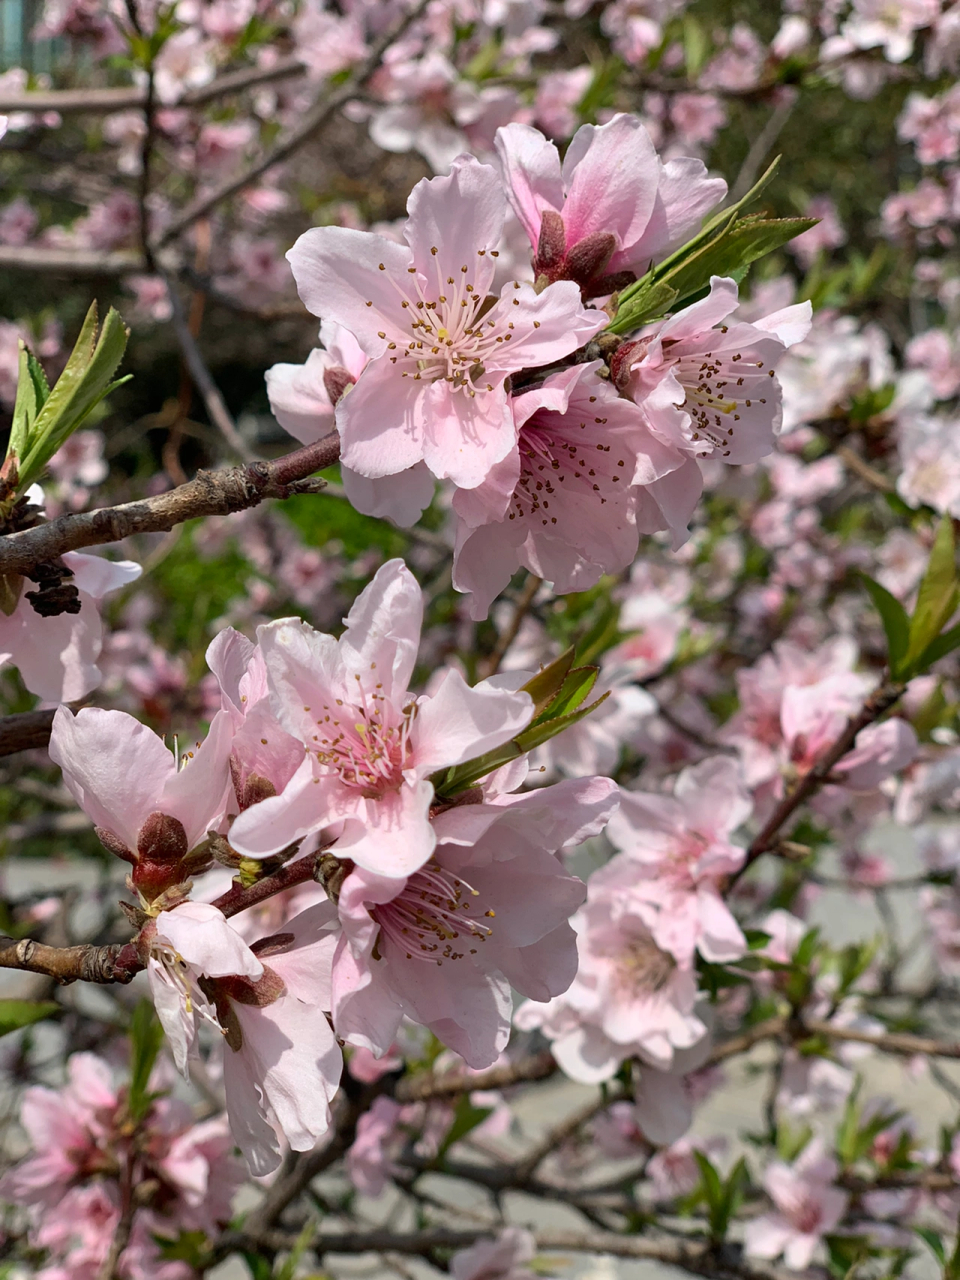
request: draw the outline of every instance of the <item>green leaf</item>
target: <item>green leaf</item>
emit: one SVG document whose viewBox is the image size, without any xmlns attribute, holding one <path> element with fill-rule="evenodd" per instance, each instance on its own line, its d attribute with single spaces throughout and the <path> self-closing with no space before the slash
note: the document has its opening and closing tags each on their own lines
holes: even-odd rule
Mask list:
<svg viewBox="0 0 960 1280">
<path fill-rule="evenodd" d="M 452 1145 L 463 1138 L 487 1118 L 492 1113 L 493 1107 L 477 1107 L 471 1103 L 469 1095 L 465 1094 L 460 1097 L 455 1111 L 453 1120 L 438 1150 L 438 1158 L 443 1158 Z"/>
<path fill-rule="evenodd" d="M 896 678 L 900 665 L 907 652 L 909 641 L 910 620 L 902 604 L 885 588 L 878 582 L 863 573 L 861 578 L 882 621 L 887 641 L 888 651 L 888 660 L 891 672 Z"/>
<path fill-rule="evenodd" d="M 572 646 L 542 669 L 520 688 L 530 695 L 534 703 L 534 719 L 538 717 L 558 694 L 572 666 L 574 658 L 574 647 Z"/>
<path fill-rule="evenodd" d="M 609 697 L 609 690 L 598 699 L 586 707 L 582 707 L 570 713 L 542 720 L 523 731 L 513 740 L 523 753 L 530 751 L 579 721 L 594 710 Z"/>
<path fill-rule="evenodd" d="M 129 332 L 118 313 L 111 307 L 98 337 L 97 328 L 97 310 L 95 302 L 89 309 L 76 344 L 63 372 L 37 414 L 20 457 L 20 490 L 24 489 L 39 477 L 50 458 L 107 395 L 128 379 L 111 380 L 124 352 Z"/>
<path fill-rule="evenodd" d="M 49 395 L 49 389 L 43 368 L 21 340 L 19 347 L 19 361 L 17 391 L 10 436 L 8 443 L 7 456 L 13 456 L 19 461 L 25 454 L 34 429 L 35 420 Z"/>
<path fill-rule="evenodd" d="M 56 1002 L 48 1001 L 36 1002 L 6 998 L 0 1000 L 0 1036 L 4 1036 L 16 1030 L 57 1015 L 61 1008 Z"/>
<path fill-rule="evenodd" d="M 645 276 L 639 283 L 644 287 L 631 295 L 628 302 L 624 302 L 624 294 L 620 295 L 616 316 L 609 326 L 609 330 L 615 333 L 627 333 L 652 320 L 662 317 L 671 307 L 678 297 L 678 290 L 664 281 L 659 281 L 649 276 Z"/>
<path fill-rule="evenodd" d="M 945 1266 L 947 1260 L 946 1251 L 942 1237 L 937 1232 L 930 1228 L 920 1226 L 912 1228 L 915 1234 L 928 1245 L 941 1266 Z"/>
<path fill-rule="evenodd" d="M 132 1120 L 137 1121 L 143 1119 L 157 1095 L 149 1091 L 149 1080 L 163 1041 L 163 1031 L 150 1001 L 141 998 L 134 1011 L 130 1027 L 131 1059 L 131 1075 L 128 1099 L 128 1107 Z"/>
<path fill-rule="evenodd" d="M 723 1193 L 722 1183 L 718 1172 L 704 1152 L 694 1149 L 692 1153 L 700 1171 L 704 1195 L 712 1218 L 715 1208 L 719 1206 Z"/>
<path fill-rule="evenodd" d="M 533 723 L 537 725 L 554 720 L 579 708 L 592 691 L 600 671 L 594 666 L 575 668 L 568 673 L 556 695 L 541 714 Z"/>
<path fill-rule="evenodd" d="M 960 646 L 960 623 L 938 636 L 925 650 L 920 657 L 918 666 L 922 670 L 926 670 L 937 661 Z"/>
<path fill-rule="evenodd" d="M 709 42 L 706 34 L 700 22 L 690 15 L 685 15 L 683 21 L 683 41 L 685 65 L 687 77 L 692 83 L 696 80 L 709 55 Z"/>
<path fill-rule="evenodd" d="M 939 635 L 943 627 L 956 610 L 960 594 L 957 581 L 954 538 L 952 520 L 945 516 L 940 522 L 926 571 L 919 589 L 916 606 L 909 626 L 909 643 L 903 665 L 903 673 L 913 671 L 922 654 Z"/>
</svg>

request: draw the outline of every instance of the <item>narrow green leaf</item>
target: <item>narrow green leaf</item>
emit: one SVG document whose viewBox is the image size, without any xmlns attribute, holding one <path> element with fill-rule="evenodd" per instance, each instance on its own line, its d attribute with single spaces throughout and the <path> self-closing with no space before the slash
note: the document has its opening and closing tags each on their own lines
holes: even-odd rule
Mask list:
<svg viewBox="0 0 960 1280">
<path fill-rule="evenodd" d="M 31 376 L 30 361 L 30 354 L 22 340 L 19 345 L 19 360 L 17 389 L 10 435 L 8 445 L 7 456 L 14 456 L 19 462 L 26 453 L 33 430 L 34 423 L 42 405 L 38 398 L 36 380 Z"/>
<path fill-rule="evenodd" d="M 93 304 L 87 314 L 77 342 L 64 370 L 36 417 L 31 434 L 20 463 L 21 489 L 38 478 L 46 464 L 63 443 L 82 423 L 99 402 L 126 379 L 111 381 L 124 352 L 129 332 L 119 314 L 111 307 L 98 338 L 96 304 Z"/>
<path fill-rule="evenodd" d="M 677 292 L 677 308 L 685 304 L 687 298 L 708 286 L 712 276 L 730 276 L 777 249 L 816 224 L 816 220 L 807 218 L 740 220 L 687 258 L 663 279 Z"/>
<path fill-rule="evenodd" d="M 960 623 L 937 637 L 923 652 L 918 660 L 918 672 L 922 673 L 940 659 L 960 646 Z"/>
<path fill-rule="evenodd" d="M 939 635 L 943 627 L 955 611 L 960 594 L 958 589 L 955 558 L 955 548 L 952 520 L 945 516 L 940 522 L 925 574 L 919 589 L 916 606 L 910 622 L 908 647 L 904 662 L 904 668 L 910 668 Z"/>
<path fill-rule="evenodd" d="M 878 582 L 863 573 L 861 578 L 882 621 L 887 641 L 889 666 L 892 674 L 896 677 L 901 663 L 906 654 L 909 642 L 910 619 L 903 606 L 891 593 Z"/>
<path fill-rule="evenodd" d="M 520 688 L 530 695 L 534 703 L 534 719 L 542 713 L 559 692 L 571 668 L 574 658 L 574 647 L 572 646 L 542 669 Z"/>
<path fill-rule="evenodd" d="M 0 1036 L 4 1036 L 14 1031 L 54 1016 L 59 1012 L 60 1006 L 55 1002 L 50 1001 L 34 1002 L 25 1000 L 0 998 Z"/>
<path fill-rule="evenodd" d="M 702 1152 L 695 1149 L 692 1153 L 699 1168 L 705 1200 L 707 1204 L 710 1233 L 715 1239 L 719 1234 L 717 1230 L 718 1222 L 723 1210 L 724 1189 L 719 1174 L 707 1156 Z"/>
<path fill-rule="evenodd" d="M 661 317 L 667 312 L 678 296 L 678 291 L 667 283 L 645 276 L 640 283 L 645 286 L 637 292 L 632 294 L 627 302 L 621 294 L 616 316 L 609 326 L 610 331 L 618 334 L 627 333 L 650 321 Z"/>
<path fill-rule="evenodd" d="M 573 669 L 566 677 L 560 689 L 544 711 L 533 723 L 538 724 L 554 720 L 577 709 L 589 695 L 595 684 L 600 671 L 597 667 L 582 667 Z"/>
<path fill-rule="evenodd" d="M 131 1117 L 136 1121 L 142 1120 L 156 1097 L 149 1090 L 149 1080 L 163 1041 L 163 1031 L 150 1000 L 141 999 L 134 1010 L 130 1027 L 131 1059 L 131 1073 L 128 1104 Z"/>
<path fill-rule="evenodd" d="M 544 721 L 523 731 L 513 740 L 523 753 L 530 751 L 576 723 L 594 710 L 609 697 L 609 690 L 594 702 L 571 713 Z"/>
</svg>

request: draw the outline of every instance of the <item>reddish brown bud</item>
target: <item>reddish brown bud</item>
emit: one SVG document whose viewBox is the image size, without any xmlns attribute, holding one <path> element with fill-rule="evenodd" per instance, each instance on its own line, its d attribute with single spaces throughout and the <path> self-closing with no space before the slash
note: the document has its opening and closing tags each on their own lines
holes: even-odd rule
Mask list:
<svg viewBox="0 0 960 1280">
<path fill-rule="evenodd" d="M 566 236 L 564 224 L 560 214 L 552 210 L 545 210 L 542 215 L 541 226 L 535 261 L 535 272 L 549 274 L 562 263 L 566 250 Z"/>
<path fill-rule="evenodd" d="M 348 387 L 354 384 L 356 380 L 348 370 L 339 366 L 332 366 L 324 371 L 323 378 L 324 386 L 332 405 L 335 406 Z"/>
<path fill-rule="evenodd" d="M 94 830 L 103 847 L 113 854 L 132 864 L 136 863 L 136 856 L 115 834 L 107 829 L 95 826 Z"/>
<path fill-rule="evenodd" d="M 589 282 L 583 289 L 583 295 L 584 301 L 617 293 L 636 281 L 637 277 L 634 272 L 626 270 L 596 277 Z"/>
<path fill-rule="evenodd" d="M 588 284 L 594 277 L 603 273 L 617 246 L 616 236 L 608 232 L 595 232 L 583 239 L 568 251 L 564 264 L 564 278 L 571 279 L 582 285 Z"/>
<path fill-rule="evenodd" d="M 277 795 L 276 788 L 270 780 L 255 773 L 251 773 L 247 778 L 242 789 L 242 793 L 238 795 L 241 811 L 248 808 L 262 800 Z"/>
<path fill-rule="evenodd" d="M 145 819 L 138 832 L 137 841 L 137 848 L 140 859 L 165 864 L 177 863 L 188 853 L 188 842 L 183 824 L 176 818 L 160 812 L 154 812 Z"/>
<path fill-rule="evenodd" d="M 641 357 L 648 344 L 643 338 L 635 341 L 622 343 L 612 355 L 609 362 L 611 380 L 621 391 L 628 383 L 633 363 Z"/>
</svg>

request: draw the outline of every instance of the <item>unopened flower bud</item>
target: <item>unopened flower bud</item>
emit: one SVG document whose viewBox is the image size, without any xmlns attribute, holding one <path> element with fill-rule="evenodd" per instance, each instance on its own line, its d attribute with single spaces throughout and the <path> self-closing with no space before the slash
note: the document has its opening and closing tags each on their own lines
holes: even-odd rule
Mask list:
<svg viewBox="0 0 960 1280">
<path fill-rule="evenodd" d="M 348 370 L 340 366 L 331 366 L 324 371 L 323 376 L 324 387 L 332 405 L 335 406 L 347 389 L 355 383 L 356 379 Z"/>
<path fill-rule="evenodd" d="M 581 240 L 567 253 L 564 264 L 564 277 L 584 285 L 603 273 L 617 246 L 616 236 L 608 232 L 595 232 Z"/>
<path fill-rule="evenodd" d="M 560 266 L 566 252 L 566 236 L 564 224 L 560 214 L 552 210 L 545 210 L 542 215 L 541 226 L 535 261 L 535 269 L 537 273 L 551 274 L 552 270 Z"/>
<path fill-rule="evenodd" d="M 137 841 L 137 848 L 140 859 L 161 863 L 171 863 L 180 861 L 188 851 L 188 842 L 183 824 L 176 818 L 160 812 L 154 812 L 145 819 L 138 832 Z"/>
<path fill-rule="evenodd" d="M 647 340 L 639 339 L 635 341 L 622 343 L 612 355 L 610 359 L 610 373 L 611 381 L 621 390 L 627 385 L 634 362 L 642 356 L 648 344 Z"/>
</svg>

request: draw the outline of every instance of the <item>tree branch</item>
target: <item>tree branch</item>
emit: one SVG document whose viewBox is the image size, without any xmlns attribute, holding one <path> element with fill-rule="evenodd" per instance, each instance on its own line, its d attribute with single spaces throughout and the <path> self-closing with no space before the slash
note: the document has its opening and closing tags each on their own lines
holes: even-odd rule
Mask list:
<svg viewBox="0 0 960 1280">
<path fill-rule="evenodd" d="M 557 1065 L 550 1052 L 546 1050 L 511 1063 L 492 1067 L 484 1071 L 468 1075 L 461 1073 L 437 1076 L 427 1073 L 401 1080 L 398 1084 L 394 1095 L 398 1101 L 409 1102 L 450 1098 L 475 1090 L 499 1089 L 522 1083 L 545 1079 L 556 1073 Z"/>
<path fill-rule="evenodd" d="M 112 543 L 138 533 L 165 532 L 190 519 L 214 515 L 226 515 L 253 507 L 270 498 L 284 499 L 302 492 L 320 492 L 325 482 L 307 478 L 338 461 L 340 439 L 333 433 L 322 440 L 272 461 L 259 461 L 237 468 L 200 472 L 189 482 L 163 494 L 91 512 L 64 515 L 30 529 L 0 537 L 0 573 L 25 573 L 36 565 L 78 548 Z"/>
<path fill-rule="evenodd" d="M 344 85 L 316 104 L 299 125 L 291 130 L 259 161 L 238 177 L 230 180 L 196 199 L 170 223 L 158 240 L 157 247 L 165 245 L 178 237 L 196 221 L 210 213 L 224 201 L 255 183 L 261 176 L 295 152 L 329 121 L 339 109 L 354 97 L 379 67 L 383 55 L 425 10 L 427 0 L 421 0 L 394 27 L 375 42 L 369 55 L 351 75 Z"/>
<path fill-rule="evenodd" d="M 137 110 L 144 107 L 147 95 L 142 87 L 128 87 L 55 90 L 36 90 L 15 94 L 0 94 L 0 114 L 20 112 L 44 112 L 55 111 L 62 115 L 83 114 L 108 114 L 116 111 Z M 205 86 L 189 90 L 180 96 L 168 109 L 203 105 L 218 98 L 261 85 L 304 74 L 307 69 L 299 59 L 289 58 L 278 62 L 271 68 L 244 68 L 218 77 Z"/>
<path fill-rule="evenodd" d="M 101 945 L 84 944 L 63 948 L 53 947 L 27 939 L 0 938 L 0 967 L 42 974 L 57 979 L 62 985 L 79 980 L 101 984 L 128 983 L 144 967 L 133 943 Z"/>
<path fill-rule="evenodd" d="M 45 748 L 49 741 L 55 711 L 52 708 L 0 717 L 0 757 L 35 748 Z"/>
</svg>

